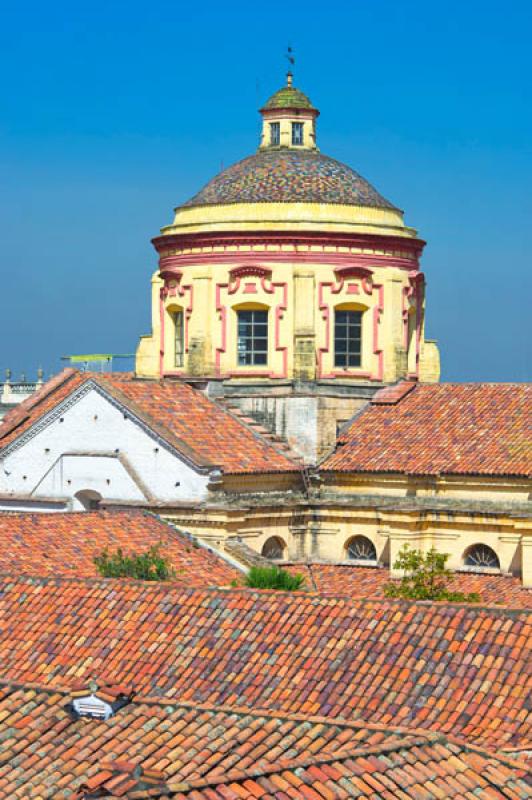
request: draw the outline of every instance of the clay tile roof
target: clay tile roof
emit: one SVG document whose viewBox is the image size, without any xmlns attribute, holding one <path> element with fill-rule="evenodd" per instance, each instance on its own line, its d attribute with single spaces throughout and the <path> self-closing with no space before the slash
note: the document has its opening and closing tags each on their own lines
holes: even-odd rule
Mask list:
<svg viewBox="0 0 532 800">
<path fill-rule="evenodd" d="M 139 511 L 90 511 L 82 513 L 12 513 L 0 515 L 0 573 L 48 576 L 99 577 L 93 558 L 107 548 L 111 551 L 121 548 L 125 554 L 143 553 L 153 546 L 160 546 L 161 554 L 168 558 L 175 572 L 173 580 L 189 587 L 223 586 L 241 577 L 241 573 L 212 551 L 199 546 L 188 536 L 151 514 Z"/>
<path fill-rule="evenodd" d="M 177 787 L 162 796 L 176 800 L 224 800 L 240 798 L 256 798 L 262 800 L 330 800 L 353 797 L 370 800 L 397 800 L 397 798 L 419 800 L 464 800 L 468 798 L 481 800 L 526 799 L 531 795 L 526 769 L 522 764 L 481 751 L 471 752 L 466 748 L 444 739 L 428 740 L 412 738 L 381 748 L 353 748 L 334 757 L 320 757 L 262 770 L 235 771 L 221 777 L 195 781 Z"/>
<path fill-rule="evenodd" d="M 198 206 L 240 203 L 315 203 L 363 206 L 391 209 L 396 209 L 368 181 L 347 165 L 316 151 L 282 149 L 262 151 L 241 160 L 221 172 L 213 178 L 194 196 L 180 207 L 184 208 Z"/>
<path fill-rule="evenodd" d="M 262 110 L 303 108 L 313 110 L 315 110 L 309 98 L 300 90 L 293 86 L 284 86 L 272 95 L 263 106 Z"/>
<path fill-rule="evenodd" d="M 137 380 L 127 373 L 93 374 L 67 370 L 45 384 L 32 404 L 21 411 L 19 417 L 8 417 L 0 427 L 0 449 L 11 443 L 82 384 L 90 380 L 99 385 L 141 418 L 149 426 L 199 467 L 219 467 L 227 473 L 251 473 L 298 472 L 298 466 L 275 448 L 270 442 L 227 411 L 184 382 L 167 380 L 153 381 Z"/>
<path fill-rule="evenodd" d="M 511 787 L 519 798 L 526 769 L 522 762 L 500 755 L 494 755 L 429 732 L 413 731 L 393 724 L 387 726 L 290 713 L 282 714 L 235 708 L 142 699 L 134 700 L 107 720 L 81 720 L 70 717 L 66 704 L 68 693 L 0 682 L 0 736 L 6 744 L 0 759 L 0 790 L 3 796 L 40 796 L 59 800 L 77 790 L 79 800 L 94 797 L 226 797 L 231 786 L 237 797 L 254 797 L 251 787 L 257 787 L 275 797 L 285 789 L 290 797 L 306 797 L 304 786 L 326 798 L 342 796 L 339 792 L 364 783 L 367 791 L 380 792 L 400 785 L 406 797 L 417 797 L 417 786 L 430 778 L 442 797 L 460 797 L 456 788 L 480 792 L 474 797 L 506 797 L 502 790 Z M 482 794 L 488 788 L 500 794 Z"/>
<path fill-rule="evenodd" d="M 304 575 L 307 588 L 322 594 L 342 594 L 359 598 L 384 598 L 384 585 L 390 582 L 389 570 L 380 568 L 357 566 L 351 564 L 301 563 L 292 563 L 285 566 L 291 573 Z M 515 608 L 532 609 L 532 590 L 522 586 L 521 578 L 508 575 L 455 572 L 449 584 L 449 589 L 467 594 L 475 593 L 480 596 L 482 604 Z"/>
<path fill-rule="evenodd" d="M 38 681 L 52 689 L 74 680 L 94 678 L 101 682 L 133 684 L 138 693 L 171 701 L 238 705 L 287 713 L 299 713 L 443 731 L 489 747 L 521 749 L 532 748 L 531 721 L 527 711 L 531 690 L 530 667 L 531 613 L 513 609 L 424 603 L 248 590 L 189 590 L 178 585 L 56 578 L 3 578 L 0 596 L 0 678 L 21 682 Z"/>
<path fill-rule="evenodd" d="M 424 475 L 461 474 L 529 476 L 532 472 L 532 443 L 531 430 L 532 384 L 450 384 L 416 385 L 405 383 L 378 393 L 373 401 L 341 432 L 335 452 L 324 460 L 321 467 L 325 471 L 371 472 L 389 472 Z"/>
</svg>

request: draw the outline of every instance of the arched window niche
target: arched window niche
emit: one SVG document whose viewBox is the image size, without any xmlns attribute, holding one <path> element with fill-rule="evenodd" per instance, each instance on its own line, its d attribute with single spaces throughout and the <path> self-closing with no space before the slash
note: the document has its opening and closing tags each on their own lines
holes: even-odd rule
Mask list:
<svg viewBox="0 0 532 800">
<path fill-rule="evenodd" d="M 270 560 L 281 560 L 284 558 L 286 550 L 286 545 L 283 539 L 277 536 L 274 536 L 267 539 L 263 545 L 261 552 L 262 556 Z"/>
<path fill-rule="evenodd" d="M 476 543 L 465 550 L 463 558 L 463 568 L 468 571 L 493 573 L 500 571 L 500 561 L 495 551 L 490 547 L 481 543 Z"/>
<path fill-rule="evenodd" d="M 79 491 L 74 496 L 75 500 L 77 501 L 79 510 L 84 510 L 86 511 L 98 509 L 103 496 L 96 491 L 88 489 Z"/>
<path fill-rule="evenodd" d="M 270 338 L 269 323 L 269 307 L 265 305 L 256 303 L 244 303 L 233 307 L 236 317 L 236 357 L 238 366 L 252 366 L 267 367 L 269 359 L 269 342 Z"/>
<path fill-rule="evenodd" d="M 377 555 L 375 546 L 371 540 L 367 537 L 362 535 L 356 535 L 347 541 L 345 546 L 346 556 L 351 563 L 367 566 L 373 566 L 377 565 Z"/>
<path fill-rule="evenodd" d="M 334 307 L 333 335 L 333 350 L 334 368 L 348 370 L 362 368 L 365 364 L 367 357 L 364 352 L 368 338 L 366 330 L 367 322 L 367 306 L 356 303 L 343 303 Z"/>
</svg>

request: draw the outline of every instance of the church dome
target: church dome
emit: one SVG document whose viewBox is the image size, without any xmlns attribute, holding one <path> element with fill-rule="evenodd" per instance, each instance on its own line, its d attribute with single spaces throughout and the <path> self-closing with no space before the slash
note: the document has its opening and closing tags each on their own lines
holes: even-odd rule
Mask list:
<svg viewBox="0 0 532 800">
<path fill-rule="evenodd" d="M 243 203 L 314 203 L 352 205 L 386 209 L 396 209 L 391 203 L 379 194 L 375 188 L 354 170 L 338 161 L 314 150 L 300 150 L 281 148 L 276 150 L 265 150 L 241 160 L 218 174 L 193 197 L 183 204 L 182 208 Z"/>
<path fill-rule="evenodd" d="M 358 234 L 415 238 L 418 233 L 405 225 L 402 211 L 385 198 L 364 178 L 349 166 L 319 152 L 316 140 L 316 122 L 319 112 L 306 95 L 292 85 L 292 74 L 288 72 L 286 85 L 275 92 L 260 110 L 263 121 L 258 151 L 221 171 L 191 198 L 176 208 L 173 223 L 161 229 L 162 235 L 260 232 L 273 232 L 277 235 L 287 232 Z"/>
</svg>

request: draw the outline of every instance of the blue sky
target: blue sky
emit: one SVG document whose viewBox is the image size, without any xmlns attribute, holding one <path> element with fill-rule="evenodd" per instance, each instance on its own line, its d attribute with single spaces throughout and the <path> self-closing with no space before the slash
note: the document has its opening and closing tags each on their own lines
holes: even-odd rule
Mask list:
<svg viewBox="0 0 532 800">
<path fill-rule="evenodd" d="M 56 373 L 62 353 L 134 352 L 138 338 L 150 328 L 149 286 L 156 259 L 149 240 L 172 219 L 172 212 L 221 168 L 255 151 L 259 128 L 258 106 L 284 82 L 286 45 L 290 41 L 296 52 L 295 82 L 321 110 L 318 131 L 320 150 L 350 164 L 406 213 L 405 218 L 428 242 L 422 264 L 428 280 L 427 336 L 440 340 L 443 380 L 523 380 L 531 378 L 530 299 L 532 196 L 532 6 L 525 2 L 410 2 L 248 3 L 116 2 L 110 0 L 4 3 L 0 31 L 0 242 L 1 308 L 0 367 L 32 375 L 39 366 Z"/>
</svg>

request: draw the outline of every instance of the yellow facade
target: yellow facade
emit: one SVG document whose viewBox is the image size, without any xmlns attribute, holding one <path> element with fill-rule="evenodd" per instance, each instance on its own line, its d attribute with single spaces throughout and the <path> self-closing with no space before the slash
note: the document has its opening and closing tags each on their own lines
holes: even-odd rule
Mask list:
<svg viewBox="0 0 532 800">
<path fill-rule="evenodd" d="M 432 547 L 450 555 L 448 566 L 454 570 L 464 569 L 467 552 L 476 545 L 488 546 L 497 556 L 501 567 L 490 571 L 520 576 L 524 587 L 532 587 L 532 520 L 524 512 L 530 487 L 530 481 L 503 479 L 418 479 L 397 475 L 343 475 L 329 478 L 319 491 L 313 490 L 310 497 L 278 496 L 281 486 L 269 485 L 272 496 L 271 505 L 265 500 L 259 505 L 245 504 L 245 493 L 257 490 L 256 478 L 227 478 L 227 486 L 241 496 L 238 506 L 222 503 L 201 509 L 168 510 L 167 515 L 180 525 L 192 531 L 215 547 L 223 549 L 228 537 L 238 537 L 253 550 L 260 554 L 267 541 L 276 536 L 284 545 L 283 557 L 287 560 L 322 560 L 335 563 L 349 562 L 348 547 L 354 537 L 363 536 L 374 544 L 378 563 L 394 573 L 393 564 L 404 543 L 425 552 Z"/>
<path fill-rule="evenodd" d="M 343 380 L 376 386 L 410 375 L 425 381 L 439 380 L 439 357 L 435 343 L 424 340 L 424 281 L 418 264 L 423 245 L 414 229 L 405 225 L 402 212 L 383 199 L 369 184 L 348 168 L 318 154 L 315 135 L 316 111 L 306 97 L 288 85 L 263 108 L 263 131 L 257 160 L 250 158 L 241 191 L 234 190 L 234 179 L 239 180 L 239 164 L 212 180 L 217 196 L 206 187 L 196 199 L 176 209 L 173 223 L 163 228 L 154 242 L 161 262 L 152 282 L 152 334 L 142 338 L 137 353 L 136 372 L 141 376 L 183 375 L 244 382 L 247 378 L 281 381 Z M 260 367 L 238 364 L 237 313 L 244 309 L 266 310 L 268 315 L 268 362 Z M 334 363 L 334 320 L 336 310 L 362 311 L 362 349 L 360 366 L 337 369 Z M 301 144 L 293 145 L 290 130 L 297 121 L 302 125 Z M 269 139 L 271 124 L 279 125 L 279 145 L 272 146 Z M 273 186 L 260 191 L 264 171 L 268 169 Z M 287 188 L 279 203 L 277 186 L 285 180 Z M 331 181 L 338 182 L 338 194 L 331 194 Z M 299 159 L 290 178 L 291 158 Z M 251 198 L 242 203 L 239 198 L 251 190 Z M 279 106 L 292 101 L 294 108 Z M 321 196 L 328 202 L 315 202 Z"/>
</svg>

